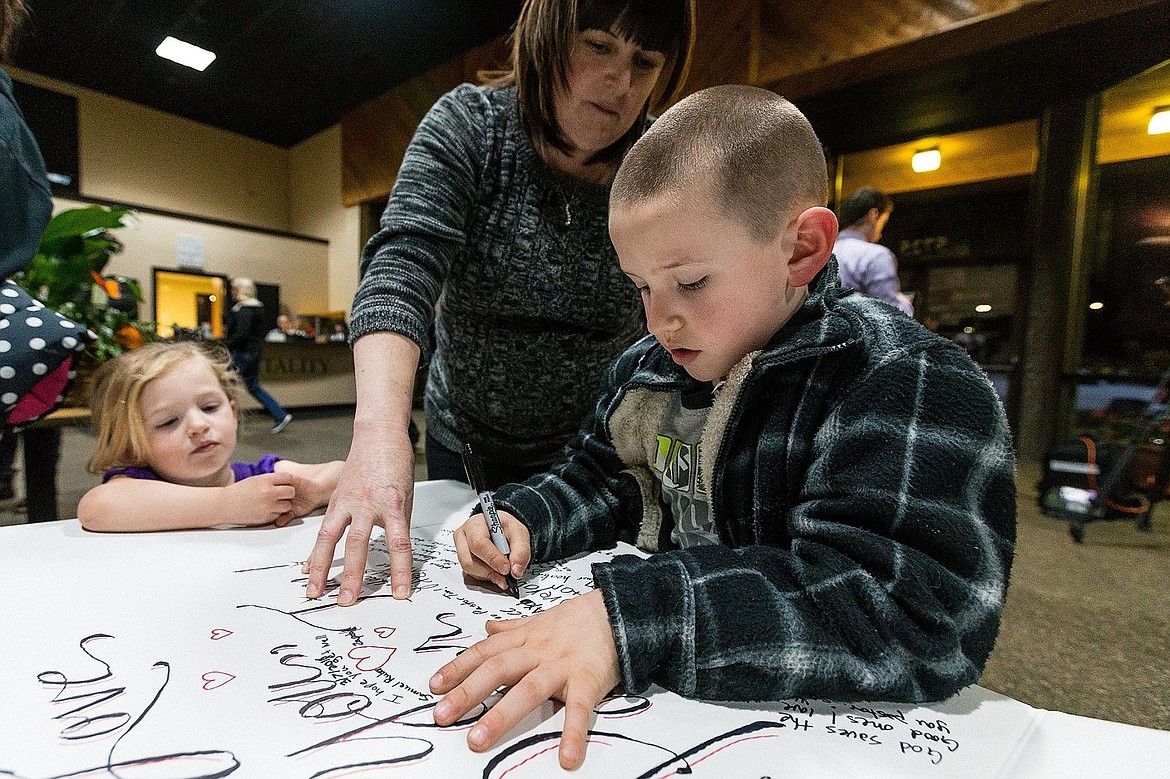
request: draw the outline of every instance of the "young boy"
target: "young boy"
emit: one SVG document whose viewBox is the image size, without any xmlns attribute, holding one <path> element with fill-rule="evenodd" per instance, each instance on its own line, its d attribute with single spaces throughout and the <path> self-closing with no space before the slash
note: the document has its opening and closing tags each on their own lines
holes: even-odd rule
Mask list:
<svg viewBox="0 0 1170 779">
<path fill-rule="evenodd" d="M 615 362 L 594 412 L 553 471 L 495 493 L 512 552 L 510 560 L 496 551 L 478 514 L 455 533 L 460 562 L 469 575 L 502 584 L 507 571 L 519 578 L 531 560 L 552 560 L 628 540 L 653 553 L 650 557 L 621 556 L 592 568 L 597 590 L 523 620 L 487 624 L 489 636 L 440 669 L 430 687 L 445 696 L 435 709 L 436 722 L 448 725 L 503 685 L 512 687 L 467 735 L 472 749 L 489 749 L 527 713 L 551 697 L 566 703 L 559 761 L 568 769 L 581 764 L 593 707 L 619 683 L 638 694 L 653 683 L 695 698 L 752 701 L 799 696 L 908 701 L 941 700 L 978 679 L 996 636 L 1013 553 L 1015 532 L 1014 459 L 1005 415 L 987 378 L 963 351 L 889 306 L 840 289 L 831 253 L 838 224 L 825 204 L 826 164 L 812 127 L 792 104 L 765 89 L 725 85 L 696 93 L 663 114 L 623 161 L 611 193 L 610 230 L 623 270 L 641 290 L 650 333 Z"/>
</svg>

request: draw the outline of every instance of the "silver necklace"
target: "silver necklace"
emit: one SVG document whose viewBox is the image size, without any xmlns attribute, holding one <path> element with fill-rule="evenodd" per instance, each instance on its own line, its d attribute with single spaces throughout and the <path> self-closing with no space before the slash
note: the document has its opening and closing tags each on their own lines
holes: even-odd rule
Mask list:
<svg viewBox="0 0 1170 779">
<path fill-rule="evenodd" d="M 553 183 L 562 201 L 564 212 L 564 227 L 569 227 L 572 223 L 572 213 L 571 200 L 565 188 L 564 184 L 561 180 L 554 178 Z"/>
</svg>

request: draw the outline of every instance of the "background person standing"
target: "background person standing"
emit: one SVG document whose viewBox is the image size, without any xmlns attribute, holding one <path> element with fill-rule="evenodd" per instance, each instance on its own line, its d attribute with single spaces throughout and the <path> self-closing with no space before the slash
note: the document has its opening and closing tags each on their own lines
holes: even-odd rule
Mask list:
<svg viewBox="0 0 1170 779">
<path fill-rule="evenodd" d="M 239 372 L 249 393 L 261 403 L 275 421 L 271 433 L 281 433 L 293 419 L 292 415 L 261 387 L 259 380 L 259 366 L 263 351 L 266 331 L 263 313 L 263 304 L 256 298 L 256 286 L 252 280 L 240 277 L 231 282 L 232 297 L 235 303 L 227 314 L 227 328 L 226 345 L 231 354 L 232 362 Z"/>
<path fill-rule="evenodd" d="M 25 268 L 34 256 L 52 212 L 51 192 L 42 155 L 15 99 L 12 81 L 7 73 L 0 67 L 0 284 L 11 275 Z M 20 29 L 28 14 L 24 0 L 0 0 L 0 64 L 7 64 Z M 39 465 L 40 474 L 55 491 L 56 469 L 59 456 L 61 431 L 57 428 L 47 428 L 37 432 L 33 463 Z M 0 501 L 15 497 L 13 482 L 15 474 L 14 462 L 17 446 L 16 429 L 0 425 Z M 31 516 L 29 521 L 56 520 L 55 503 L 41 516 Z M 26 440 L 25 466 L 29 467 L 29 448 Z"/>
<path fill-rule="evenodd" d="M 901 292 L 896 257 L 890 249 L 877 243 L 893 209 L 893 203 L 887 195 L 873 187 L 861 187 L 840 204 L 837 214 L 841 229 L 834 247 L 842 286 L 893 305 L 912 317 L 915 311 L 911 299 Z"/>
</svg>

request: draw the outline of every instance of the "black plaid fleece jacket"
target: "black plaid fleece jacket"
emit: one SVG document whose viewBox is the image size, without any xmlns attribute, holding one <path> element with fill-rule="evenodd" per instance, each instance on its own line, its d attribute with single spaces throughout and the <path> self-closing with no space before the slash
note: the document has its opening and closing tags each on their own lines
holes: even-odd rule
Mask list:
<svg viewBox="0 0 1170 779">
<path fill-rule="evenodd" d="M 721 544 L 661 552 L 644 559 L 624 554 L 592 570 L 608 608 L 625 687 L 636 694 L 653 682 L 687 696 L 719 700 L 773 700 L 796 696 L 903 701 L 940 700 L 977 681 L 997 634 L 1015 543 L 1014 455 L 1004 412 L 986 376 L 963 350 L 883 303 L 840 291 L 834 260 L 811 286 L 808 301 L 764 349 L 741 360 L 717 395 L 703 434 L 701 466 Z M 629 349 L 612 367 L 596 407 L 552 473 L 501 489 L 496 502 L 522 519 L 531 531 L 535 560 L 551 560 L 626 539 L 654 552 L 665 522 L 649 466 L 664 398 L 693 382 L 650 336 Z"/>
</svg>

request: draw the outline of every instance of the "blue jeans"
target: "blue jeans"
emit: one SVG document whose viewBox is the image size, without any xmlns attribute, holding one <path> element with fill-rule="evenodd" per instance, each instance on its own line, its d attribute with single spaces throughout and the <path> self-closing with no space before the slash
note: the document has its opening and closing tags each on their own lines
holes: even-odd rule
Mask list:
<svg viewBox="0 0 1170 779">
<path fill-rule="evenodd" d="M 248 391 L 257 401 L 261 403 L 272 417 L 274 421 L 278 423 L 283 420 L 288 413 L 273 397 L 262 388 L 259 382 L 259 357 L 247 352 L 234 352 L 232 356 L 232 361 L 242 378 Z"/>
</svg>

